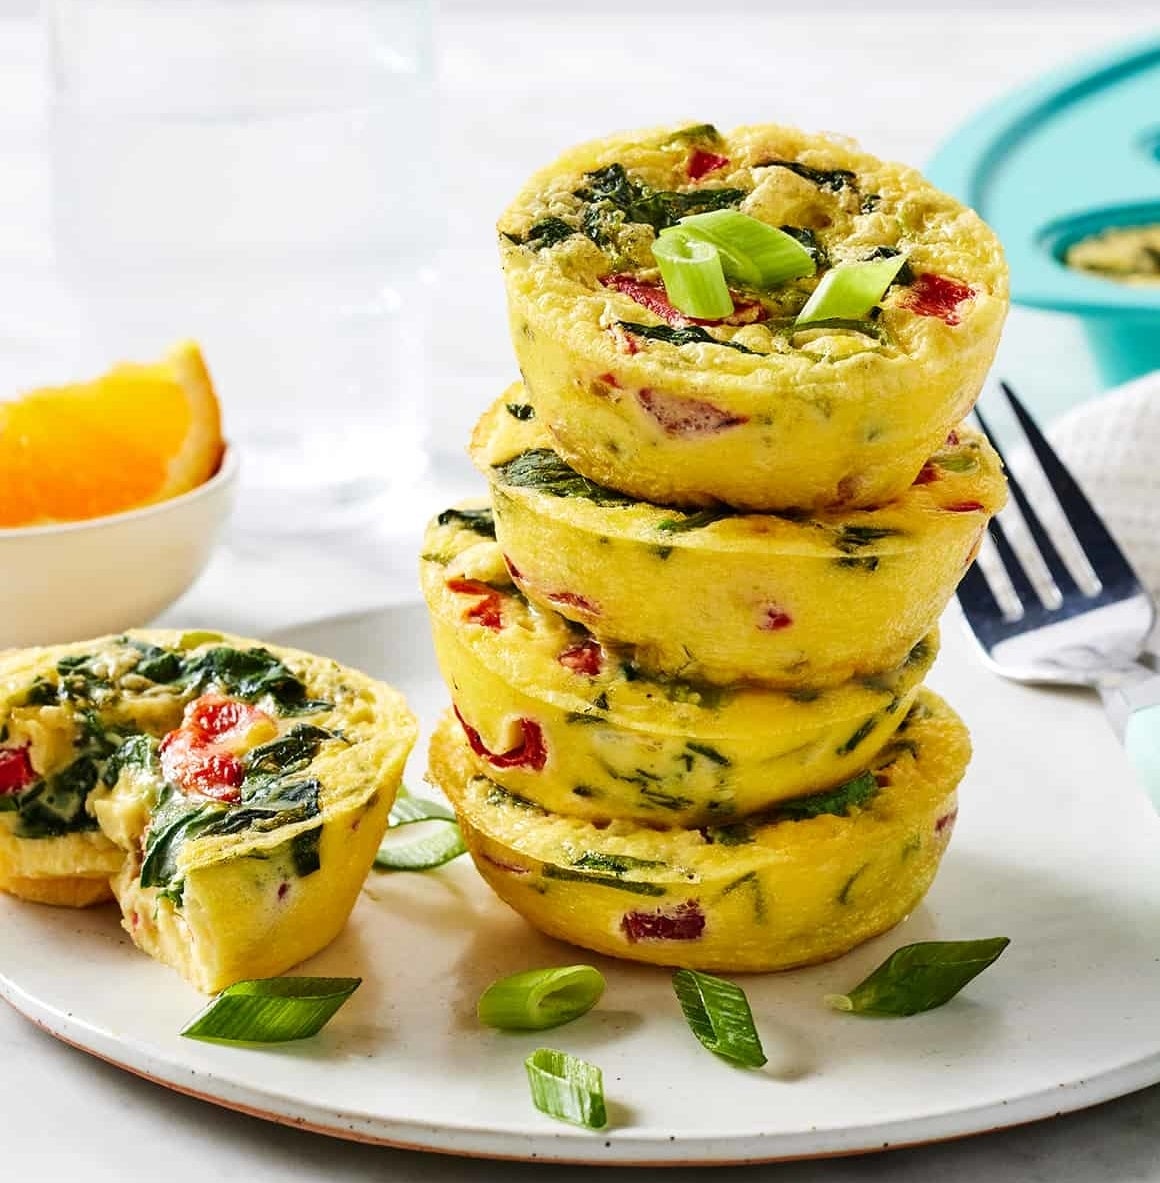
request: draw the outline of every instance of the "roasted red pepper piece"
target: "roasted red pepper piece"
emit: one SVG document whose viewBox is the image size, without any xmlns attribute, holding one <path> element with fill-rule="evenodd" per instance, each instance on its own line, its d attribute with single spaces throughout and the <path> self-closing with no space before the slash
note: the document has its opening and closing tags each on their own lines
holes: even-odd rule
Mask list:
<svg viewBox="0 0 1160 1183">
<path fill-rule="evenodd" d="M 974 290 L 961 282 L 930 273 L 920 273 L 910 287 L 903 306 L 919 315 L 937 317 L 949 325 L 958 325 L 961 320 L 958 309 L 963 302 L 974 297 Z"/>
<path fill-rule="evenodd" d="M 183 729 L 192 733 L 195 738 L 208 742 L 218 741 L 235 732 L 244 733 L 259 723 L 274 723 L 270 715 L 253 705 L 220 695 L 209 694 L 199 697 L 187 706 L 184 714 Z"/>
<path fill-rule="evenodd" d="M 685 169 L 691 180 L 698 180 L 710 173 L 726 167 L 729 163 L 729 158 L 716 153 L 697 148 L 692 152 Z"/>
<path fill-rule="evenodd" d="M 940 473 L 936 466 L 928 462 L 923 467 L 913 481 L 913 485 L 918 486 L 928 484 L 940 479 Z"/>
<path fill-rule="evenodd" d="M 776 605 L 769 605 L 764 608 L 764 612 L 759 628 L 764 631 L 780 631 L 793 625 L 793 619 L 791 615 Z"/>
<path fill-rule="evenodd" d="M 0 795 L 15 795 L 38 779 L 37 775 L 32 765 L 28 745 L 19 747 L 0 748 Z"/>
<path fill-rule="evenodd" d="M 498 631 L 503 628 L 502 615 L 502 596 L 497 590 L 480 581 L 464 578 L 453 578 L 446 581 L 447 588 L 456 593 L 481 597 L 480 601 L 465 611 L 464 619 L 478 623 L 485 627 Z"/>
<path fill-rule="evenodd" d="M 591 637 L 561 652 L 558 658 L 559 663 L 574 672 L 591 677 L 598 675 L 603 668 L 603 651 L 600 645 Z"/>
<path fill-rule="evenodd" d="M 571 607 L 583 613 L 596 616 L 600 614 L 599 608 L 588 598 L 578 593 L 567 591 L 547 593 L 546 597 L 551 603 Z"/>
<path fill-rule="evenodd" d="M 453 708 L 473 752 L 497 768 L 529 768 L 535 771 L 543 770 L 547 760 L 547 751 L 541 726 L 533 719 L 520 718 L 521 742 L 505 753 L 493 753 L 483 743 L 479 732 L 465 721 L 457 706 Z"/>
<path fill-rule="evenodd" d="M 974 500 L 968 500 L 948 505 L 944 507 L 947 512 L 961 513 L 982 511 L 986 508 L 981 502 Z"/>
<path fill-rule="evenodd" d="M 675 307 L 668 299 L 663 286 L 644 282 L 626 274 L 616 274 L 601 278 L 601 284 L 625 295 L 673 327 L 679 328 L 694 325 L 748 324 L 763 318 L 765 314 L 763 305 L 758 301 L 749 300 L 733 295 L 734 311 L 727 318 L 715 319 L 696 318 L 688 316 Z"/>
<path fill-rule="evenodd" d="M 195 793 L 228 803 L 237 803 L 240 799 L 240 787 L 244 778 L 244 769 L 239 759 L 198 737 L 195 732 L 183 728 L 170 732 L 162 741 L 159 751 L 162 772 L 166 781 L 189 793 Z"/>
<path fill-rule="evenodd" d="M 682 436 L 712 434 L 748 422 L 748 416 L 734 414 L 706 401 L 662 393 L 646 388 L 637 392 L 636 397 L 640 405 L 659 425 L 667 435 Z"/>
<path fill-rule="evenodd" d="M 652 912 L 634 911 L 623 914 L 620 927 L 631 944 L 643 940 L 696 940 L 702 936 L 707 921 L 697 901 L 690 900 L 670 908 L 659 908 Z"/>
</svg>

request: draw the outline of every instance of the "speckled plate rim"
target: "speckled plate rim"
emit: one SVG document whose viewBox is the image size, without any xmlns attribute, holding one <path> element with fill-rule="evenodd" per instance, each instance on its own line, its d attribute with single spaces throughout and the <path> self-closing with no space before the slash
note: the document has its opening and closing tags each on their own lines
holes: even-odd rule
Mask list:
<svg viewBox="0 0 1160 1183">
<path fill-rule="evenodd" d="M 1160 1051 L 1151 1051 L 1130 1062 L 986 1103 L 887 1122 L 766 1134 L 679 1137 L 629 1128 L 593 1133 L 545 1124 L 528 1108 L 527 1122 L 486 1127 L 451 1118 L 426 1123 L 369 1112 L 342 1112 L 279 1092 L 276 1087 L 253 1088 L 163 1054 L 144 1040 L 107 1031 L 77 1013 L 61 1009 L 29 993 L 5 970 L 0 968 L 0 996 L 32 1022 L 61 1041 L 131 1073 L 185 1095 L 265 1120 L 355 1142 L 473 1157 L 572 1164 L 637 1166 L 736 1165 L 843 1156 L 935 1142 L 993 1131 L 1083 1109 L 1160 1082 Z M 280 632 L 279 643 L 319 645 L 314 638 L 336 628 L 356 630 L 368 614 L 357 614 Z M 426 626 L 421 606 L 405 605 L 387 611 L 400 637 Z"/>
</svg>

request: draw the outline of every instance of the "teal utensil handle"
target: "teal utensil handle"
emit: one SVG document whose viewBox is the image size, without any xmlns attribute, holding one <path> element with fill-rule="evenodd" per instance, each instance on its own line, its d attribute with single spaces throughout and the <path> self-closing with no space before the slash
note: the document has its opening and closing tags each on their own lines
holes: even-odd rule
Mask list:
<svg viewBox="0 0 1160 1183">
<path fill-rule="evenodd" d="M 1125 749 L 1145 789 L 1156 808 L 1160 811 L 1160 705 L 1139 708 L 1130 715 L 1126 722 L 1124 736 Z"/>
<path fill-rule="evenodd" d="M 1145 790 L 1155 807 L 1160 811 L 1160 676 L 1141 664 L 1135 670 L 1135 676 L 1115 687 L 1101 687 L 1101 696 L 1113 727 L 1123 743 L 1130 760 Z"/>
</svg>

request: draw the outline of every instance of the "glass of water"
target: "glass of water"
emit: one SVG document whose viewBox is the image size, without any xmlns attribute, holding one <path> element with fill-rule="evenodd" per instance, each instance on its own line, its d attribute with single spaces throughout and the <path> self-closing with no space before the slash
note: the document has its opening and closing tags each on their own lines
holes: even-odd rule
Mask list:
<svg viewBox="0 0 1160 1183">
<path fill-rule="evenodd" d="M 50 0 L 45 5 L 53 76 L 52 142 L 55 238 L 60 272 L 84 305 L 88 335 L 108 356 L 146 359 L 179 337 L 201 342 L 223 401 L 228 433 L 243 455 L 242 525 L 263 531 L 324 529 L 351 524 L 415 481 L 424 466 L 422 433 L 429 264 L 441 222 L 433 199 L 430 10 L 425 0 Z"/>
</svg>

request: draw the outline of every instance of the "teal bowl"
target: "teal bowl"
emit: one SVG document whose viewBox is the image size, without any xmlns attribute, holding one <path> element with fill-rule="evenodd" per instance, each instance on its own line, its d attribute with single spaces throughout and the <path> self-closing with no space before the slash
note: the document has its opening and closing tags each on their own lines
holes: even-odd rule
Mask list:
<svg viewBox="0 0 1160 1183">
<path fill-rule="evenodd" d="M 1063 261 L 1068 248 L 1082 238 L 1118 226 L 1160 225 L 1160 36 L 1050 75 L 986 109 L 943 144 L 927 171 L 933 182 L 973 206 L 1002 239 L 1010 264 L 1013 301 L 1027 306 L 1070 314 L 1081 319 L 1103 380 L 1113 385 L 1160 368 L 1160 284 L 1129 284 L 1069 267 Z"/>
</svg>

